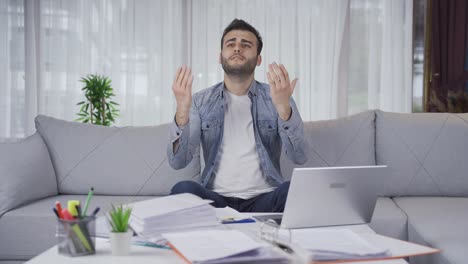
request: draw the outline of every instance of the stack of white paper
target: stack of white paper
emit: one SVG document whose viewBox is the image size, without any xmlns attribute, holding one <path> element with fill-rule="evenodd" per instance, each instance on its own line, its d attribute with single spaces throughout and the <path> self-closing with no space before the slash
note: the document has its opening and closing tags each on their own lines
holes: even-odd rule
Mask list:
<svg viewBox="0 0 468 264">
<path fill-rule="evenodd" d="M 192 194 L 184 193 L 137 202 L 129 205 L 132 209 L 132 214 L 130 220 L 130 225 L 138 235 L 147 238 L 152 238 L 160 236 L 163 232 L 168 232 L 214 226 L 219 225 L 214 208 L 209 203 L 213 202 L 209 200 L 204 200 Z"/>
<path fill-rule="evenodd" d="M 167 239 L 171 246 L 185 259 L 192 263 L 212 264 L 227 263 L 288 263 L 289 259 L 282 253 L 274 249 L 254 240 L 240 231 L 236 230 L 205 230 L 201 231 L 194 231 L 175 233 L 166 233 L 162 236 Z"/>
<path fill-rule="evenodd" d="M 308 258 L 314 261 L 350 260 L 367 259 L 382 258 L 387 257 L 391 254 L 387 249 L 383 249 L 371 244 L 354 232 L 346 229 L 326 229 L 318 230 L 309 229 L 305 230 L 300 230 L 303 232 L 293 232 L 292 238 L 292 242 L 300 248 L 305 250 Z"/>
</svg>

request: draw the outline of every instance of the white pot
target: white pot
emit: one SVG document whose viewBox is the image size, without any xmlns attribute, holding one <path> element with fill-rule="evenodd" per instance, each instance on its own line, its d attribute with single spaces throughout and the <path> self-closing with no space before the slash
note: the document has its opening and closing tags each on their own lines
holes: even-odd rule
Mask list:
<svg viewBox="0 0 468 264">
<path fill-rule="evenodd" d="M 130 229 L 126 232 L 120 232 L 122 233 L 114 232 L 110 232 L 110 239 L 112 255 L 118 255 L 120 256 L 125 255 L 129 255 L 130 252 L 131 240 L 133 233 Z"/>
</svg>

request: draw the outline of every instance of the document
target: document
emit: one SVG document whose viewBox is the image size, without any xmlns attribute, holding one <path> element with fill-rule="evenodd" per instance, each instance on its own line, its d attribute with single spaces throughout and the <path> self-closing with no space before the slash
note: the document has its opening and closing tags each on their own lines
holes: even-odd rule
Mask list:
<svg viewBox="0 0 468 264">
<path fill-rule="evenodd" d="M 342 228 L 333 229 L 327 228 L 323 229 L 319 228 L 313 229 L 296 229 L 291 232 L 286 232 L 282 229 L 277 234 L 276 238 L 267 237 L 267 240 L 289 246 L 295 254 L 302 260 L 307 262 L 320 263 L 332 262 L 334 263 L 367 260 L 398 259 L 418 255 L 431 254 L 440 252 L 440 250 L 433 248 L 372 233 L 357 233 L 351 230 Z"/>
<path fill-rule="evenodd" d="M 389 256 L 390 252 L 385 248 L 381 248 L 369 243 L 357 234 L 350 230 L 342 229 L 340 230 L 303 230 L 306 232 L 296 233 L 292 238 L 292 242 L 298 245 L 309 253 L 311 260 L 316 261 L 347 260 L 369 259 L 376 258 L 381 258 Z"/>
<path fill-rule="evenodd" d="M 201 231 L 194 231 L 175 233 L 164 233 L 162 237 L 166 238 L 170 245 L 182 258 L 191 263 L 209 264 L 226 263 L 288 263 L 289 259 L 282 253 L 272 248 L 267 245 L 255 240 L 238 230 L 205 230 Z"/>
<path fill-rule="evenodd" d="M 384 245 L 391 253 L 391 258 L 401 258 L 420 255 L 439 253 L 441 250 L 434 248 L 417 244 L 377 234 L 373 233 L 369 234 L 360 234 L 361 237 L 367 241 L 372 244 L 379 245 Z"/>
<path fill-rule="evenodd" d="M 139 220 L 144 221 L 150 220 L 159 217 L 180 211 L 184 210 L 191 209 L 201 206 L 206 205 L 212 202 L 211 200 L 204 200 L 194 195 L 187 193 L 182 194 L 173 195 L 151 199 L 133 203 L 128 205 L 132 208 L 132 216 Z"/>
<path fill-rule="evenodd" d="M 219 220 L 225 219 L 228 218 L 234 218 L 238 219 L 245 218 L 249 215 L 243 214 L 234 209 L 230 207 L 226 206 L 227 207 L 219 208 L 215 208 L 216 215 Z"/>
<path fill-rule="evenodd" d="M 204 227 L 211 227 L 219 225 L 214 208 L 209 203 L 213 201 L 201 199 L 200 197 L 187 193 L 180 194 L 146 200 L 134 203 L 129 205 L 133 210 L 130 219 L 130 224 L 132 228 L 138 235 L 147 239 L 159 238 L 162 233 L 173 232 L 180 230 L 192 229 Z"/>
</svg>

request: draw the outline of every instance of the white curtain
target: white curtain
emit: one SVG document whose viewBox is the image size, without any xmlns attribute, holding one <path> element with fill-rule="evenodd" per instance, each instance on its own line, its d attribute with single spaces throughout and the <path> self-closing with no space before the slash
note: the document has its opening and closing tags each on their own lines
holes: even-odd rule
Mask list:
<svg viewBox="0 0 468 264">
<path fill-rule="evenodd" d="M 108 0 L 104 1 L 87 0 L 73 1 L 45 0 L 8 1 L 0 0 L 0 34 L 8 37 L 0 39 L 0 88 L 0 138 L 11 138 L 20 137 L 34 133 L 34 117 L 38 114 L 44 114 L 67 120 L 76 120 L 79 107 L 75 104 L 83 100 L 82 83 L 78 80 L 88 74 L 103 74 L 111 77 L 121 115 L 118 119 L 117 125 L 149 125 L 167 122 L 173 113 L 173 102 L 171 98 L 172 75 L 177 66 L 186 62 L 187 54 L 182 52 L 185 44 L 187 23 L 182 18 L 187 12 L 186 1 L 170 0 L 153 1 L 149 0 L 121 1 Z"/>
<path fill-rule="evenodd" d="M 18 138 L 24 136 L 26 127 L 25 88 L 25 50 L 24 13 L 25 8 L 22 1 L 2 1 L 0 3 L 0 97 L 0 139 L 11 138 Z"/>
<path fill-rule="evenodd" d="M 356 113 L 368 109 L 381 109 L 386 111 L 403 112 L 412 112 L 412 49 L 413 1 L 403 0 L 352 0 L 351 5 L 349 80 L 348 98 L 349 114 Z"/>
<path fill-rule="evenodd" d="M 223 73 L 218 61 L 222 31 L 234 17 L 246 20 L 259 30 L 264 39 L 263 63 L 256 71 L 256 79 L 264 82 L 268 64 L 274 61 L 285 64 L 291 76 L 300 78 L 294 96 L 304 121 L 337 118 L 368 109 L 379 108 L 390 111 L 411 112 L 411 53 L 412 1 L 398 0 L 214 0 L 101 0 L 79 0 L 75 1 L 55 0 L 0 0 L 0 35 L 5 37 L 0 38 L 0 140 L 24 137 L 35 132 L 33 120 L 37 114 L 44 114 L 67 120 L 75 120 L 79 109 L 75 104 L 83 99 L 79 78 L 92 73 L 104 74 L 111 78 L 121 113 L 116 125 L 153 125 L 168 122 L 173 118 L 175 107 L 171 86 L 177 67 L 184 64 L 191 65 L 195 74 L 194 93 L 222 80 Z"/>
<path fill-rule="evenodd" d="M 284 64 L 292 78 L 299 78 L 294 95 L 301 114 L 304 120 L 327 119 L 346 115 L 347 111 L 338 111 L 347 106 L 346 97 L 342 97 L 340 93 L 346 93 L 347 88 L 345 82 L 347 71 L 346 67 L 340 67 L 340 62 L 347 58 L 348 49 L 342 47 L 348 16 L 349 0 L 297 0 L 293 1 L 275 0 L 248 0 L 232 1 L 200 0 L 193 3 L 192 10 L 192 65 L 196 77 L 194 81 L 194 90 L 198 91 L 222 80 L 223 72 L 218 60 L 221 46 L 220 41 L 224 28 L 235 18 L 244 19 L 255 27 L 262 35 L 264 46 L 262 53 L 263 63 L 256 69 L 256 80 L 266 82 L 266 75 L 269 63 L 276 62 Z"/>
</svg>

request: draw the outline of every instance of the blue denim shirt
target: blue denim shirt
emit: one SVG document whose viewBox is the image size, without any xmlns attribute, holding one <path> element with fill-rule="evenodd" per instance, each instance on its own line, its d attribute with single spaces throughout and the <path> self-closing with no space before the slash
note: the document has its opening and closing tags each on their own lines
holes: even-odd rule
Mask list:
<svg viewBox="0 0 468 264">
<path fill-rule="evenodd" d="M 224 96 L 224 83 L 222 82 L 211 87 L 194 94 L 190 112 L 189 123 L 184 126 L 179 127 L 174 120 L 171 129 L 170 141 L 167 148 L 168 159 L 171 166 L 176 169 L 184 168 L 192 159 L 195 151 L 199 151 L 200 141 L 202 146 L 205 163 L 205 167 L 202 173 L 201 182 L 204 187 L 211 188 L 214 180 L 216 169 L 220 160 L 219 149 L 222 141 L 224 128 L 224 109 L 226 102 Z M 277 186 L 284 182 L 280 168 L 280 157 L 283 144 L 287 155 L 295 164 L 302 164 L 306 162 L 305 147 L 306 143 L 303 133 L 303 123 L 293 99 L 289 99 L 292 111 L 290 119 L 285 121 L 280 118 L 272 102 L 270 95 L 270 86 L 253 80 L 248 92 L 248 96 L 252 102 L 251 108 L 256 146 L 262 172 L 266 177 L 266 181 L 273 186 Z M 180 140 L 177 148 L 173 151 L 173 142 Z"/>
</svg>

